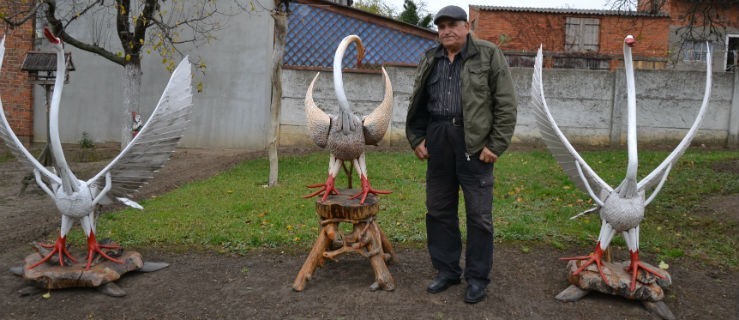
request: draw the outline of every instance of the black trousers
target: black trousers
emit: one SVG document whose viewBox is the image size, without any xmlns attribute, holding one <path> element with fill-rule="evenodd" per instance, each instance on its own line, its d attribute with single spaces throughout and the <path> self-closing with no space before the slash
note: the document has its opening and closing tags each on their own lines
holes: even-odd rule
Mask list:
<svg viewBox="0 0 739 320">
<path fill-rule="evenodd" d="M 426 221 L 428 248 L 433 266 L 441 276 L 459 278 L 462 274 L 460 259 L 462 248 L 458 214 L 459 188 L 463 190 L 466 211 L 467 239 L 465 257 L 464 277 L 467 282 L 485 286 L 490 282 L 489 275 L 492 267 L 493 253 L 493 227 L 492 220 L 493 198 L 493 164 L 488 164 L 479 160 L 479 154 L 467 155 L 465 149 L 463 126 L 455 126 L 451 121 L 434 121 L 427 127 L 426 144 L 429 154 L 426 178 L 426 202 L 427 210 Z"/>
</svg>

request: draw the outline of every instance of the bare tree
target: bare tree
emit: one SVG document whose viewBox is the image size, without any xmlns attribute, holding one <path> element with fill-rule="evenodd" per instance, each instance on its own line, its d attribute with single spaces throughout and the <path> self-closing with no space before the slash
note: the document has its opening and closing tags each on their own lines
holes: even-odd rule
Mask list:
<svg viewBox="0 0 739 320">
<path fill-rule="evenodd" d="M 121 114 L 121 147 L 127 145 L 132 137 L 132 112 L 140 112 L 140 94 L 142 71 L 141 59 L 144 52 L 156 51 L 162 56 L 162 60 L 169 71 L 173 70 L 181 53 L 180 46 L 187 44 L 196 45 L 214 38 L 214 31 L 221 30 L 216 17 L 225 13 L 219 12 L 216 1 L 202 0 L 193 1 L 173 0 L 69 0 L 59 2 L 55 0 L 10 0 L 8 13 L 1 15 L 6 24 L 12 26 L 19 25 L 38 14 L 43 16 L 54 34 L 66 43 L 79 49 L 93 53 L 125 68 L 124 95 L 123 108 Z M 90 19 L 94 26 L 91 32 L 91 40 L 83 40 L 67 31 L 81 23 L 83 17 Z M 114 33 L 104 27 L 106 21 L 108 25 L 114 25 L 117 41 L 108 41 L 108 35 Z M 196 61 L 196 66 L 202 70 L 205 66 L 202 62 Z M 202 84 L 198 84 L 198 90 L 202 89 Z"/>
<path fill-rule="evenodd" d="M 671 17 L 680 24 L 674 29 L 677 43 L 681 44 L 687 41 L 722 41 L 726 34 L 727 29 L 736 26 L 732 26 L 730 17 L 726 14 L 728 10 L 735 10 L 739 5 L 739 0 L 704 0 L 700 1 L 692 0 L 646 0 L 642 1 L 632 0 L 609 0 L 608 4 L 612 9 L 622 11 L 631 11 L 635 10 L 656 14 L 662 12 L 676 11 L 670 13 L 677 16 Z M 675 57 L 679 57 L 682 47 L 678 47 Z"/>
<path fill-rule="evenodd" d="M 730 20 L 724 15 L 727 9 L 736 8 L 739 4 L 739 0 L 706 0 L 702 1 L 688 0 L 647 0 L 643 1 L 631 0 L 609 0 L 608 4 L 613 9 L 621 11 L 633 10 L 644 11 L 653 14 L 669 11 L 668 5 L 674 8 L 679 8 L 681 16 L 676 18 L 683 23 L 683 27 L 687 29 L 685 33 L 685 39 L 696 40 L 703 40 L 712 38 L 716 36 L 723 36 Z"/>
</svg>

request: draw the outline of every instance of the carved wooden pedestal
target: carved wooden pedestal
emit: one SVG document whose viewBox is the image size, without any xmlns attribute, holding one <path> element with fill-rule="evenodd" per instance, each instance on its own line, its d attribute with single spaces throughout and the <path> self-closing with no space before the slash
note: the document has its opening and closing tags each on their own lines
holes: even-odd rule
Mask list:
<svg viewBox="0 0 739 320">
<path fill-rule="evenodd" d="M 318 266 L 323 264 L 325 258 L 334 260 L 337 256 L 346 252 L 356 252 L 369 259 L 375 274 L 375 282 L 370 286 L 371 290 L 381 289 L 390 291 L 395 289 L 395 282 L 386 265 L 395 258 L 395 253 L 391 244 L 375 220 L 380 207 L 376 196 L 369 194 L 364 204 L 360 204 L 358 199 L 348 199 L 359 191 L 350 189 L 348 190 L 339 190 L 340 195 L 331 195 L 323 202 L 319 197 L 316 203 L 316 210 L 320 219 L 320 225 L 318 237 L 296 278 L 293 285 L 294 291 L 302 291 L 315 270 Z M 340 223 L 352 223 L 352 233 L 344 234 L 339 226 Z"/>
</svg>

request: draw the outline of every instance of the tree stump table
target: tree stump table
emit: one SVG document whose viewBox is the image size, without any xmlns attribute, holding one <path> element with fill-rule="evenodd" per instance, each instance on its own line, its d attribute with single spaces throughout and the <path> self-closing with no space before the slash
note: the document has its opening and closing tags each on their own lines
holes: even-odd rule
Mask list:
<svg viewBox="0 0 739 320">
<path fill-rule="evenodd" d="M 359 192 L 359 190 L 347 189 L 341 189 L 338 195 L 331 195 L 323 202 L 319 197 L 316 202 L 316 211 L 320 220 L 320 225 L 318 237 L 296 278 L 293 284 L 293 289 L 298 292 L 304 290 L 307 281 L 311 279 L 313 273 L 317 267 L 323 264 L 326 259 L 334 260 L 339 255 L 348 252 L 355 252 L 369 259 L 375 275 L 375 282 L 370 286 L 371 290 L 381 289 L 391 291 L 395 289 L 395 282 L 386 265 L 395 259 L 395 253 L 391 244 L 377 223 L 376 217 L 379 210 L 378 198 L 371 194 L 367 196 L 364 204 L 360 204 L 358 199 L 350 199 L 351 196 Z M 340 223 L 352 223 L 352 233 L 345 234 L 339 226 Z"/>
</svg>

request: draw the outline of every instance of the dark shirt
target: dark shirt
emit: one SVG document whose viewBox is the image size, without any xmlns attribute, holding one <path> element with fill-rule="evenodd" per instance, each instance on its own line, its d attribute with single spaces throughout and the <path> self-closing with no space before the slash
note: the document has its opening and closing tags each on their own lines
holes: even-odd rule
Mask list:
<svg viewBox="0 0 739 320">
<path fill-rule="evenodd" d="M 426 83 L 426 91 L 428 95 L 428 102 L 427 107 L 431 116 L 454 117 L 462 117 L 461 95 L 461 81 L 460 74 L 462 69 L 463 61 L 466 56 L 467 50 L 467 43 L 460 52 L 456 55 L 453 63 L 449 60 L 446 50 L 438 50 L 435 54 L 435 65 Z"/>
</svg>

